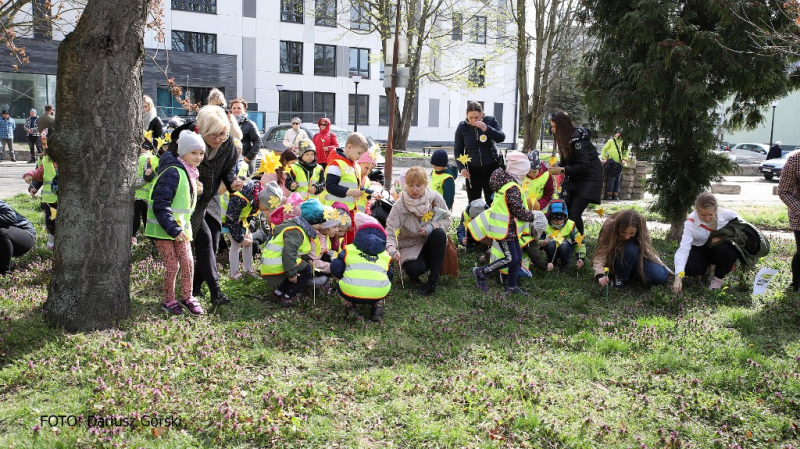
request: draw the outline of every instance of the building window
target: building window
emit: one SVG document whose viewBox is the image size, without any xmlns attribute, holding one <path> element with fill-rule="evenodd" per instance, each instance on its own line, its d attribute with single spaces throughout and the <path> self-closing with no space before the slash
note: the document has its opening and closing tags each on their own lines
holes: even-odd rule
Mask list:
<svg viewBox="0 0 800 449">
<path fill-rule="evenodd" d="M 337 14 L 336 7 L 337 9 L 336 0 L 316 0 L 315 15 L 315 24 L 321 26 L 336 27 Z"/>
<path fill-rule="evenodd" d="M 384 80 L 385 78 L 385 65 L 384 61 L 380 61 L 379 72 L 380 80 Z"/>
<path fill-rule="evenodd" d="M 302 74 L 302 60 L 303 42 L 298 42 L 280 41 L 280 72 L 285 73 L 291 73 Z"/>
<path fill-rule="evenodd" d="M 51 9 L 51 5 L 49 0 L 34 0 L 31 5 L 32 9 L 32 20 L 34 39 L 48 40 L 52 40 L 52 34 L 53 22 L 50 18 L 52 12 Z"/>
<path fill-rule="evenodd" d="M 17 129 L 22 130 L 20 119 L 23 123 L 29 115 L 30 109 L 37 109 L 41 116 L 45 104 L 55 104 L 56 75 L 29 74 L 5 72 L 0 72 L 0 103 L 4 109 L 8 109 L 10 118 L 17 119 Z"/>
<path fill-rule="evenodd" d="M 485 61 L 481 59 L 470 59 L 469 66 L 469 73 L 468 78 L 470 84 L 476 87 L 483 87 L 485 82 Z"/>
<path fill-rule="evenodd" d="M 335 76 L 336 58 L 336 46 L 328 45 L 315 44 L 314 49 L 314 74 L 322 76 Z"/>
<path fill-rule="evenodd" d="M 217 9 L 216 0 L 171 0 L 171 6 L 172 10 L 188 11 L 215 14 L 217 13 Z"/>
<path fill-rule="evenodd" d="M 473 20 L 472 24 L 471 43 L 486 44 L 487 23 L 485 16 L 476 16 Z"/>
<path fill-rule="evenodd" d="M 379 126 L 388 126 L 389 120 L 389 109 L 390 105 L 387 96 L 379 96 Z"/>
<path fill-rule="evenodd" d="M 171 30 L 172 51 L 179 51 L 203 53 L 217 53 L 217 36 L 214 34 L 210 34 L 194 32 Z"/>
<path fill-rule="evenodd" d="M 452 38 L 454 40 L 462 40 L 462 27 L 463 15 L 458 13 L 453 14 Z"/>
<path fill-rule="evenodd" d="M 369 109 L 369 95 L 358 95 L 358 124 L 363 125 L 368 125 Z M 350 93 L 349 98 L 348 124 L 355 124 L 356 95 Z"/>
<path fill-rule="evenodd" d="M 350 17 L 351 22 L 350 29 L 369 31 L 370 29 L 369 17 L 369 13 L 365 5 L 352 4 L 351 8 Z"/>
<path fill-rule="evenodd" d="M 369 79 L 369 49 L 351 48 L 350 51 L 350 76 L 355 75 L 361 75 L 364 79 Z"/>
<path fill-rule="evenodd" d="M 303 91 L 288 91 L 284 90 L 284 91 L 279 92 L 279 112 L 278 123 L 287 123 L 294 117 L 300 115 L 303 111 Z"/>
<path fill-rule="evenodd" d="M 316 122 L 323 117 L 328 117 L 331 121 L 331 123 L 335 123 L 335 93 L 319 92 L 313 92 L 313 105 Z"/>
<path fill-rule="evenodd" d="M 304 23 L 303 15 L 304 7 L 303 0 L 281 0 L 281 21 L 287 22 L 300 23 Z"/>
<path fill-rule="evenodd" d="M 176 98 L 174 97 L 166 86 L 158 86 L 156 98 L 154 100 L 159 117 L 168 118 L 177 115 L 185 115 L 189 114 Z M 189 86 L 191 87 L 181 86 L 186 97 L 191 103 L 198 103 L 205 104 L 211 90 L 215 88 L 225 93 L 225 87 L 205 86 Z"/>
</svg>

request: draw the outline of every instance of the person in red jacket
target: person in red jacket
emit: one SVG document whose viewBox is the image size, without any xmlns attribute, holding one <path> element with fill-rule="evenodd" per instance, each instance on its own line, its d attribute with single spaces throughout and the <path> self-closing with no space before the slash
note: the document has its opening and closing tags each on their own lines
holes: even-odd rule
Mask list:
<svg viewBox="0 0 800 449">
<path fill-rule="evenodd" d="M 331 123 L 328 118 L 323 117 L 318 122 L 318 124 L 320 131 L 314 135 L 313 140 L 314 145 L 317 150 L 317 162 L 324 170 L 328 162 L 328 156 L 332 153 L 339 147 L 339 143 L 336 134 L 330 131 Z"/>
</svg>

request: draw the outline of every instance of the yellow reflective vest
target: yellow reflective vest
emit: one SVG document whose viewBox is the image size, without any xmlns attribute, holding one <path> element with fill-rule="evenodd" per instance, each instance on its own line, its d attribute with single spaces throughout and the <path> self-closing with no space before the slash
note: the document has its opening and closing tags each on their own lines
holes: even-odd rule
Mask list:
<svg viewBox="0 0 800 449">
<path fill-rule="evenodd" d="M 284 248 L 284 235 L 287 230 L 299 230 L 303 235 L 303 241 L 298 250 L 298 254 L 296 260 L 296 266 L 301 265 L 302 261 L 300 256 L 308 253 L 311 249 L 309 237 L 300 226 L 288 226 L 266 243 L 262 252 L 262 256 L 260 270 L 262 276 L 279 275 L 283 274 L 287 271 L 283 264 L 282 255 Z"/>
<path fill-rule="evenodd" d="M 52 160 L 47 154 L 42 159 L 42 164 L 44 168 L 43 179 L 43 184 L 41 198 L 44 203 L 56 203 L 58 199 L 56 194 L 52 192 L 52 181 L 58 175 Z"/>
<path fill-rule="evenodd" d="M 536 202 L 543 197 L 544 188 L 550 178 L 551 174 L 546 171 L 538 177 L 533 179 L 525 177 L 522 183 L 521 190 L 526 206 L 528 203 L 528 199 L 531 202 Z"/>
<path fill-rule="evenodd" d="M 487 237 L 496 240 L 502 240 L 508 235 L 509 221 L 511 218 L 507 205 L 506 198 L 506 192 L 513 186 L 517 186 L 516 182 L 508 182 L 501 187 L 497 192 L 490 208 L 480 214 L 466 226 L 475 241 L 480 241 Z"/>
<path fill-rule="evenodd" d="M 253 216 L 257 215 L 258 211 L 257 209 L 253 212 L 252 204 L 241 192 L 237 191 L 232 194 L 232 195 L 240 198 L 245 201 L 246 205 L 242 210 L 239 217 L 239 222 L 242 222 L 246 229 L 249 225 L 248 219 Z M 220 198 L 222 213 L 222 223 L 225 225 L 228 206 L 231 193 L 225 192 Z"/>
<path fill-rule="evenodd" d="M 339 185 L 348 189 L 360 189 L 360 165 L 351 166 L 344 161 L 337 158 L 330 162 L 326 168 L 326 180 L 328 175 L 330 168 L 335 166 L 340 168 L 341 173 Z M 352 211 L 356 209 L 356 198 L 346 195 L 344 198 L 335 196 L 326 190 L 321 197 L 324 205 L 331 205 L 335 202 L 341 202 L 347 205 L 348 209 Z"/>
<path fill-rule="evenodd" d="M 446 172 L 441 173 L 437 173 L 433 169 L 430 176 L 431 180 L 430 185 L 431 190 L 437 191 L 440 195 L 444 195 L 443 186 L 444 182 L 449 178 L 453 179 L 453 176 Z"/>
<path fill-rule="evenodd" d="M 145 169 L 150 168 L 154 171 L 158 168 L 159 158 L 150 152 L 146 152 L 139 157 L 137 172 L 137 178 L 143 178 Z M 141 200 L 149 201 L 151 191 L 153 187 L 155 179 L 153 179 L 135 190 L 135 198 Z"/>
<path fill-rule="evenodd" d="M 345 270 L 342 278 L 339 282 L 339 286 L 342 292 L 350 297 L 369 300 L 380 300 L 387 296 L 391 288 L 391 283 L 388 277 L 388 272 L 391 258 L 385 250 L 377 255 L 378 260 L 374 262 L 370 261 L 362 256 L 360 251 L 352 243 L 344 247 L 345 255 Z"/>
<path fill-rule="evenodd" d="M 309 190 L 311 186 L 320 182 L 322 171 L 322 167 L 317 164 L 313 170 L 310 178 L 307 177 L 307 172 L 298 164 L 293 164 L 290 169 L 293 179 L 297 182 L 298 186 L 295 192 L 299 194 L 303 200 L 310 198 L 319 198 L 319 191 L 315 194 L 309 194 Z"/>
<path fill-rule="evenodd" d="M 366 212 L 366 207 L 368 200 L 368 194 L 364 193 L 357 199 L 356 203 L 358 211 L 363 213 Z M 371 186 L 371 182 L 369 178 L 365 178 L 363 185 L 364 188 L 369 189 Z"/>
<path fill-rule="evenodd" d="M 192 240 L 191 216 L 196 204 L 196 195 L 192 195 L 192 191 L 187 173 L 183 170 L 174 166 L 169 167 L 154 180 L 154 185 L 158 180 L 158 178 L 171 169 L 177 170 L 179 174 L 179 180 L 178 187 L 171 203 L 171 209 L 174 219 L 189 239 Z M 152 191 L 148 203 L 148 209 L 146 222 L 145 235 L 149 237 L 168 240 L 174 240 L 174 238 L 167 233 L 159 223 L 153 210 Z"/>
</svg>

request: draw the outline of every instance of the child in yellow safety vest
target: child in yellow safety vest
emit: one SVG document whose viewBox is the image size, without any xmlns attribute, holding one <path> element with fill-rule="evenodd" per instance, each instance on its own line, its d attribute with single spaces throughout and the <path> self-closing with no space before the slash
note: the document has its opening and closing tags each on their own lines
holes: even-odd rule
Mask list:
<svg viewBox="0 0 800 449">
<path fill-rule="evenodd" d="M 338 214 L 330 207 L 324 207 L 317 199 L 308 199 L 300 207 L 300 215 L 286 221 L 274 228 L 272 240 L 267 241 L 263 249 L 260 269 L 262 277 L 270 287 L 275 288 L 270 297 L 273 302 L 277 302 L 283 307 L 294 307 L 301 292 L 312 278 L 313 274 L 311 265 L 300 257 L 307 255 L 311 249 L 310 241 L 317 238 L 317 234 L 332 235 L 335 228 L 322 229 L 325 222 L 338 220 Z"/>
<path fill-rule="evenodd" d="M 339 240 L 351 225 L 347 206 L 339 202 L 335 202 L 332 207 L 338 214 L 339 221 L 327 221 L 322 225 L 322 229 L 328 231 L 328 235 L 319 234 L 317 239 L 311 240 L 311 250 L 308 255 L 314 269 L 314 278 L 308 283 L 320 286 L 326 286 L 331 273 L 330 266 L 331 262 L 336 256 L 336 251 L 331 247 L 339 235 Z M 340 229 L 346 230 L 340 233 Z M 338 250 L 339 245 L 335 246 Z"/>
<path fill-rule="evenodd" d="M 138 162 L 134 207 L 134 217 L 132 239 L 132 246 L 137 243 L 137 235 L 141 224 L 146 223 L 147 213 L 147 207 L 149 199 L 159 162 L 159 157 L 153 154 L 153 146 L 149 140 L 145 140 L 140 147 L 140 154 Z"/>
<path fill-rule="evenodd" d="M 321 203 L 331 205 L 335 202 L 343 202 L 348 208 L 352 224 L 357 207 L 357 201 L 363 196 L 360 169 L 356 162 L 369 150 L 368 140 L 361 134 L 356 132 L 347 137 L 344 150 L 337 150 L 328 154 L 328 165 L 326 166 L 325 177 L 326 188 L 324 193 L 321 197 Z M 352 226 L 344 238 L 345 245 L 352 242 L 355 230 Z"/>
<path fill-rule="evenodd" d="M 455 179 L 457 175 L 457 168 L 449 164 L 449 158 L 446 150 L 435 150 L 431 156 L 430 160 L 433 170 L 430 175 L 430 186 L 431 190 L 438 192 L 444 199 L 448 209 L 452 210 L 455 194 Z"/>
<path fill-rule="evenodd" d="M 572 220 L 569 220 L 567 207 L 563 200 L 557 199 L 550 202 L 545 213 L 548 220 L 548 226 L 543 235 L 540 244 L 545 250 L 548 262 L 547 270 L 552 272 L 559 263 L 561 273 L 567 272 L 571 255 L 574 251 L 576 255 L 576 269 L 582 268 L 586 255 L 585 247 L 583 243 L 583 237 Z"/>
<path fill-rule="evenodd" d="M 528 295 L 516 285 L 522 258 L 522 251 L 518 236 L 517 221 L 530 222 L 536 220 L 536 215 L 525 207 L 520 188 L 520 179 L 528 173 L 530 164 L 526 155 L 518 151 L 508 152 L 506 169 L 499 168 L 492 173 L 489 182 L 490 188 L 495 192 L 491 207 L 470 222 L 467 227 L 475 241 L 495 240 L 498 244 L 504 257 L 483 267 L 475 267 L 473 271 L 478 287 L 484 291 L 488 291 L 487 280 L 488 275 L 503 268 L 509 268 L 505 292 Z"/>
<path fill-rule="evenodd" d="M 369 222 L 360 226 L 357 230 L 352 244 L 347 244 L 331 264 L 331 272 L 333 276 L 340 279 L 336 289 L 342 298 L 342 302 L 345 307 L 346 319 L 361 319 L 355 304 L 365 304 L 371 306 L 371 321 L 376 322 L 383 322 L 383 301 L 390 291 L 393 277 L 393 271 L 391 265 L 391 258 L 386 250 L 387 233 L 379 223 Z"/>
<path fill-rule="evenodd" d="M 527 154 L 530 164 L 530 170 L 526 176 L 522 181 L 522 192 L 525 197 L 527 206 L 530 210 L 541 210 L 545 209 L 553 197 L 555 188 L 554 177 L 549 172 L 545 164 L 540 161 L 539 152 L 534 150 Z"/>
<path fill-rule="evenodd" d="M 36 168 L 23 174 L 23 178 L 29 185 L 29 192 L 33 197 L 39 188 L 42 188 L 40 209 L 44 212 L 45 223 L 45 227 L 48 233 L 46 248 L 51 251 L 54 247 L 55 241 L 55 221 L 57 210 L 57 186 L 58 166 L 48 155 L 48 149 L 45 145 L 43 155 L 38 159 Z"/>
<path fill-rule="evenodd" d="M 168 313 L 178 315 L 182 314 L 181 304 L 193 315 L 201 315 L 205 313 L 197 300 L 192 295 L 193 272 L 194 268 L 191 247 L 192 233 L 191 218 L 198 196 L 202 194 L 202 184 L 198 182 L 199 173 L 197 167 L 203 160 L 206 146 L 201 136 L 190 131 L 186 130 L 181 133 L 177 143 L 178 158 L 171 152 L 165 152 L 160 159 L 158 174 L 151 193 L 148 209 L 145 235 L 152 238 L 164 261 L 165 271 L 163 286 L 164 298 L 162 309 Z M 176 300 L 175 289 L 175 282 L 179 268 L 181 273 L 181 284 L 182 298 L 180 303 Z"/>
<path fill-rule="evenodd" d="M 357 200 L 357 210 L 364 213 L 371 214 L 371 207 L 374 202 L 381 200 L 383 196 L 379 193 L 382 188 L 378 183 L 373 183 L 368 175 L 373 169 L 377 167 L 378 155 L 378 149 L 374 148 L 361 155 L 358 161 L 360 181 L 362 186 L 363 194 Z"/>
<path fill-rule="evenodd" d="M 298 193 L 303 200 L 310 198 L 319 198 L 319 194 L 324 190 L 325 186 L 324 174 L 321 166 L 317 163 L 316 154 L 316 149 L 310 140 L 304 140 L 300 145 L 300 155 L 298 163 L 292 165 L 286 174 L 285 186 L 289 191 Z"/>
<path fill-rule="evenodd" d="M 273 204 L 261 202 L 261 193 L 265 188 L 258 180 L 251 180 L 244 184 L 241 190 L 231 194 L 223 220 L 223 225 L 227 227 L 231 238 L 229 254 L 230 270 L 230 279 L 238 279 L 242 275 L 239 271 L 239 253 L 241 249 L 245 274 L 252 276 L 259 276 L 252 270 L 252 251 L 254 226 L 259 212 L 270 212 L 280 206 L 280 199 L 273 199 Z M 276 187 L 278 183 L 270 183 Z"/>
</svg>

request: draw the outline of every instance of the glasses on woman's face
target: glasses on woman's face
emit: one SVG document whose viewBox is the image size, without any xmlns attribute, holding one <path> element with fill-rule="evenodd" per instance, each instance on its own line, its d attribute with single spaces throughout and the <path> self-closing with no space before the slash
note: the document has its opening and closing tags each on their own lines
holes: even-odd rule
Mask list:
<svg viewBox="0 0 800 449">
<path fill-rule="evenodd" d="M 209 135 L 209 138 L 213 140 L 226 141 L 229 136 L 228 132 L 221 132 L 217 134 L 213 134 Z"/>
<path fill-rule="evenodd" d="M 324 123 L 320 125 L 321 129 L 323 127 L 327 127 L 328 125 Z"/>
<path fill-rule="evenodd" d="M 293 128 L 295 126 L 299 126 L 299 123 L 292 123 Z"/>
</svg>

